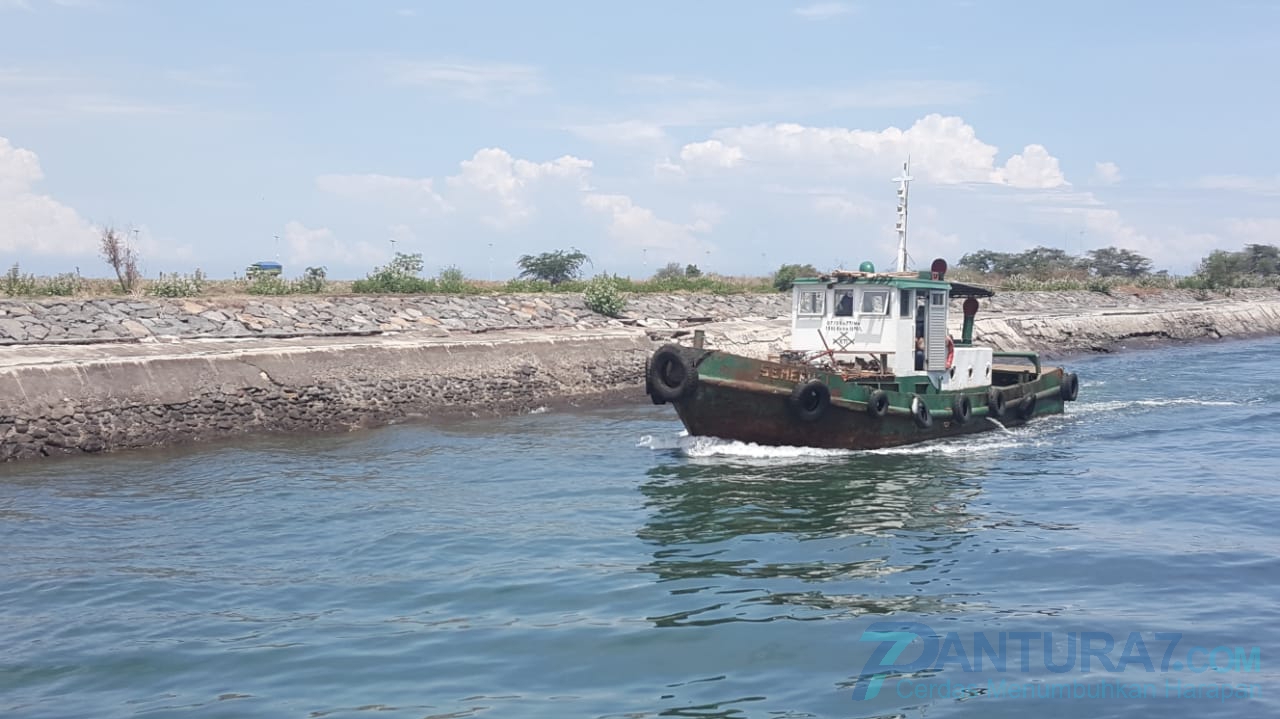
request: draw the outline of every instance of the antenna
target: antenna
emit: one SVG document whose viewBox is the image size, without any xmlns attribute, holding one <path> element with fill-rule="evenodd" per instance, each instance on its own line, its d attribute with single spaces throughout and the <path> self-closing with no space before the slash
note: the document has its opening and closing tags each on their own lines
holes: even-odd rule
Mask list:
<svg viewBox="0 0 1280 719">
<path fill-rule="evenodd" d="M 909 156 L 904 164 L 902 175 L 892 180 L 900 184 L 897 191 L 898 199 L 896 229 L 899 241 L 897 260 L 897 272 L 906 272 L 907 256 L 906 242 L 907 238 L 907 223 L 909 182 L 913 179 L 909 173 Z"/>
</svg>

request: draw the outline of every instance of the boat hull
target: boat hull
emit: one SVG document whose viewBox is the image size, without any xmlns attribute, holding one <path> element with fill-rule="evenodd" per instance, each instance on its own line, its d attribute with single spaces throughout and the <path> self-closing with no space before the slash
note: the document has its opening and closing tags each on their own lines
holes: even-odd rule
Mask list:
<svg viewBox="0 0 1280 719">
<path fill-rule="evenodd" d="M 656 352 L 646 375 L 649 393 L 656 403 L 671 402 L 689 434 L 770 445 L 850 449 L 871 449 L 897 446 L 1020 425 L 1043 416 L 1062 413 L 1069 395 L 1063 388 L 1065 374 L 1061 368 L 1047 368 L 1021 382 L 997 388 L 1004 405 L 999 413 L 989 406 L 988 387 L 949 392 L 903 392 L 903 387 L 922 388 L 915 377 L 888 381 L 860 381 L 814 368 L 785 364 L 714 351 L 668 346 Z M 663 376 L 653 362 L 677 354 L 682 359 L 674 382 Z M 882 393 L 882 412 L 872 412 L 876 389 Z M 797 401 L 816 394 L 829 397 L 808 403 Z M 970 409 L 966 414 L 957 407 L 963 394 Z M 655 384 L 667 391 L 677 384 L 679 392 L 655 391 Z"/>
</svg>

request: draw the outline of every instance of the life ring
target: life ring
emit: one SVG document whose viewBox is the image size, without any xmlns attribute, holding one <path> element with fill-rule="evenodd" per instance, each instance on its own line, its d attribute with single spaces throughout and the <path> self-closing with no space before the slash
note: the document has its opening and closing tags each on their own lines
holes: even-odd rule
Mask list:
<svg viewBox="0 0 1280 719">
<path fill-rule="evenodd" d="M 878 389 L 871 392 L 867 401 L 867 411 L 870 416 L 877 419 L 884 417 L 888 410 L 889 406 L 889 400 L 886 392 Z"/>
<path fill-rule="evenodd" d="M 1006 409 L 1006 401 L 1002 392 L 994 387 L 990 387 L 987 393 L 987 398 L 988 416 L 996 419 L 1000 419 L 1004 416 Z"/>
<path fill-rule="evenodd" d="M 1065 401 L 1074 401 L 1078 398 L 1079 384 L 1078 376 L 1074 373 L 1067 372 L 1063 377 L 1062 383 L 1060 386 L 1060 396 Z"/>
<path fill-rule="evenodd" d="M 962 425 L 966 424 L 970 421 L 972 414 L 972 402 L 968 396 L 962 394 L 957 396 L 953 399 L 952 408 L 952 412 L 953 418 L 957 423 Z"/>
<path fill-rule="evenodd" d="M 812 422 L 818 420 L 824 415 L 830 405 L 830 388 L 820 380 L 812 379 L 795 387 L 789 399 L 791 407 L 801 421 Z"/>
<path fill-rule="evenodd" d="M 911 404 L 911 408 L 913 419 L 918 427 L 922 429 L 927 429 L 931 427 L 933 419 L 929 409 L 921 397 L 917 395 L 912 395 Z"/>
<path fill-rule="evenodd" d="M 647 376 L 647 385 L 652 397 L 659 398 L 667 402 L 677 401 L 693 394 L 697 387 L 698 379 L 696 368 L 679 346 L 673 345 L 665 345 L 656 351 L 650 361 Z"/>
<path fill-rule="evenodd" d="M 1028 395 L 1024 398 L 1019 406 L 1018 411 L 1021 418 L 1025 420 L 1030 418 L 1035 414 L 1037 403 L 1037 395 L 1033 393 Z"/>
<path fill-rule="evenodd" d="M 949 335 L 946 339 L 946 346 L 947 352 L 946 357 L 945 368 L 949 370 L 954 366 L 955 346 L 952 339 Z"/>
</svg>

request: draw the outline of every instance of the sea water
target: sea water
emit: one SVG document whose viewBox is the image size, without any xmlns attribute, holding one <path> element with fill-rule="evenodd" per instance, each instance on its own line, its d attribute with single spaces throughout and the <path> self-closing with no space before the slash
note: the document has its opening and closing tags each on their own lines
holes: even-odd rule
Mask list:
<svg viewBox="0 0 1280 719">
<path fill-rule="evenodd" d="M 1068 362 L 1082 376 L 1080 399 L 1061 416 L 956 440 L 870 452 L 773 448 L 685 436 L 671 408 L 640 404 L 596 411 L 550 411 L 519 417 L 398 426 L 344 435 L 259 437 L 199 448 L 134 452 L 0 467 L 0 717 L 987 717 L 1272 716 L 1280 714 L 1280 483 L 1280 396 L 1275 369 L 1280 340 L 1137 351 Z"/>
</svg>

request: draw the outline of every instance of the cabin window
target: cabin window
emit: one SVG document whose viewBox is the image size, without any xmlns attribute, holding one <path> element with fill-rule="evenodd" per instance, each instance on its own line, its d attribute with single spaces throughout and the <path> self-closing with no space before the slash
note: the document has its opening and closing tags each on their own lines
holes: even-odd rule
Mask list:
<svg viewBox="0 0 1280 719">
<path fill-rule="evenodd" d="M 860 314 L 882 315 L 887 314 L 889 293 L 887 290 L 863 290 Z"/>
<path fill-rule="evenodd" d="M 931 295 L 931 304 L 935 306 L 941 306 L 946 304 L 946 293 L 942 292 L 933 292 Z"/>
<path fill-rule="evenodd" d="M 824 305 L 825 293 L 822 291 L 801 291 L 798 296 L 798 314 L 803 315 L 822 315 L 824 312 Z"/>
<path fill-rule="evenodd" d="M 911 317 L 913 304 L 912 299 L 912 292 L 909 290 L 900 290 L 900 317 L 905 318 Z"/>
<path fill-rule="evenodd" d="M 837 290 L 835 293 L 835 316 L 853 316 L 853 290 Z"/>
</svg>

